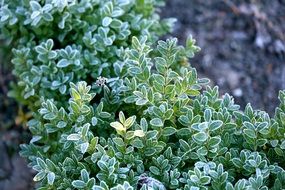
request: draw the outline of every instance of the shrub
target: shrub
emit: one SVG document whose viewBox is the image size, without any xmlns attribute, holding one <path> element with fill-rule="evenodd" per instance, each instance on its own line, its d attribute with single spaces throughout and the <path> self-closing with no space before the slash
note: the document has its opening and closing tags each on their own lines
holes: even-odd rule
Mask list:
<svg viewBox="0 0 285 190">
<path fill-rule="evenodd" d="M 68 98 L 68 92 L 67 87 L 70 82 L 74 82 L 82 80 L 91 82 L 98 77 L 105 77 L 112 81 L 113 86 L 120 85 L 116 78 L 123 76 L 125 68 L 121 56 L 122 50 L 130 45 L 131 40 L 131 36 L 148 36 L 151 41 L 155 41 L 160 36 L 170 30 L 173 19 L 160 20 L 156 8 L 162 5 L 164 1 L 158 0 L 70 0 L 39 0 L 35 1 L 21 0 L 2 0 L 0 12 L 0 20 L 1 35 L 7 43 L 14 47 L 13 52 L 14 75 L 16 76 L 17 81 L 10 95 L 14 97 L 21 103 L 29 106 L 30 109 L 37 110 L 40 105 L 40 97 L 52 98 L 60 103 L 65 103 Z M 96 88 L 95 84 L 92 88 Z"/>
<path fill-rule="evenodd" d="M 37 172 L 34 180 L 38 182 L 38 188 L 42 190 L 51 189 L 83 189 L 106 190 L 156 189 L 201 190 L 205 189 L 220 190 L 263 190 L 270 189 L 277 190 L 285 188 L 284 154 L 285 144 L 285 91 L 279 93 L 281 103 L 277 110 L 274 118 L 270 118 L 266 112 L 252 109 L 249 103 L 243 112 L 230 95 L 219 96 L 218 87 L 207 87 L 208 79 L 198 79 L 196 70 L 188 64 L 187 59 L 192 57 L 199 49 L 192 38 L 187 39 L 186 47 L 178 46 L 176 38 L 160 41 L 155 49 L 152 43 L 171 26 L 169 20 L 161 22 L 155 12 L 155 7 L 163 2 L 158 0 L 65 0 L 27 1 L 3 0 L 0 13 L 2 34 L 12 46 L 16 47 L 12 61 L 15 67 L 14 72 L 19 81 L 11 94 L 33 110 L 37 110 L 28 124 L 33 137 L 29 144 L 21 145 L 21 155 L 28 159 L 32 168 Z"/>
<path fill-rule="evenodd" d="M 138 39 L 134 36 L 131 48 L 125 52 L 124 58 L 128 69 L 121 87 L 112 89 L 108 84 L 103 85 L 104 95 L 101 100 L 91 101 L 96 96 L 86 82 L 71 83 L 68 107 L 58 107 L 53 100 L 45 100 L 35 118 L 29 122 L 30 129 L 34 137 L 29 145 L 23 145 L 21 154 L 30 160 L 30 164 L 38 173 L 34 179 L 40 182 L 40 189 L 113 189 L 171 189 L 192 190 L 205 189 L 222 190 L 237 190 L 250 189 L 254 190 L 277 189 L 285 188 L 284 154 L 285 144 L 284 133 L 285 115 L 285 92 L 280 92 L 280 107 L 276 109 L 276 118 L 271 118 L 263 111 L 255 110 L 248 104 L 244 111 L 239 110 L 239 106 L 235 104 L 233 98 L 227 94 L 220 98 L 217 87 L 211 88 L 206 85 L 207 79 L 198 79 L 195 69 L 185 64 L 185 58 L 193 55 L 198 49 L 190 37 L 185 48 L 176 45 L 176 40 L 159 41 L 157 47 L 153 51 L 145 42 L 145 38 Z M 151 51 L 156 52 L 156 57 L 150 58 Z M 207 87 L 201 94 L 203 87 Z M 112 91 L 115 95 L 109 95 Z"/>
</svg>

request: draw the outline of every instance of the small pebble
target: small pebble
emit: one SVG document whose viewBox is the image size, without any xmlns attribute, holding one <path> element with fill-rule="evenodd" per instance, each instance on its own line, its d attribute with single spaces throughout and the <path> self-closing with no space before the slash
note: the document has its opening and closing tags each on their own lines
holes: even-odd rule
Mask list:
<svg viewBox="0 0 285 190">
<path fill-rule="evenodd" d="M 241 88 L 238 88 L 233 90 L 233 95 L 236 97 L 241 97 L 243 94 L 243 92 Z"/>
</svg>

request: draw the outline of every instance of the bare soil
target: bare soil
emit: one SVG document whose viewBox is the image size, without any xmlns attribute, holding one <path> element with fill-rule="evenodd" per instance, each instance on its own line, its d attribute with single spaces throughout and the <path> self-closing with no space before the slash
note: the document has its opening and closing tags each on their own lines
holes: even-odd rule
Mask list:
<svg viewBox="0 0 285 190">
<path fill-rule="evenodd" d="M 211 79 L 214 85 L 219 85 L 221 94 L 228 93 L 234 96 L 236 101 L 243 108 L 249 101 L 254 108 L 267 111 L 270 115 L 274 114 L 275 107 L 279 104 L 278 97 L 278 91 L 285 88 L 285 0 L 213 0 L 209 1 L 201 0 L 168 0 L 167 5 L 162 11 L 163 17 L 177 17 L 177 21 L 175 29 L 172 35 L 178 38 L 182 44 L 188 35 L 192 35 L 197 41 L 202 50 L 195 58 L 191 60 L 191 64 L 197 69 L 200 76 L 205 76 Z"/>
</svg>

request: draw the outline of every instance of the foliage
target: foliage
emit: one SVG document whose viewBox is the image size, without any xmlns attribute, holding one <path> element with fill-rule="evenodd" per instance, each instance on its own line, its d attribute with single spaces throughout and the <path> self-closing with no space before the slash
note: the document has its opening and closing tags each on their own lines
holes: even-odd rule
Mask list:
<svg viewBox="0 0 285 190">
<path fill-rule="evenodd" d="M 14 47 L 13 54 L 14 73 L 19 80 L 11 95 L 34 111 L 33 118 L 28 124 L 33 137 L 29 144 L 21 145 L 21 155 L 29 160 L 29 164 L 37 173 L 34 178 L 40 190 L 57 189 L 130 190 L 134 189 L 151 190 L 157 189 L 198 190 L 264 190 L 268 189 L 277 190 L 285 188 L 284 154 L 285 144 L 285 92 L 281 91 L 279 96 L 281 104 L 276 110 L 275 118 L 270 118 L 266 112 L 252 109 L 249 103 L 243 112 L 229 94 L 220 97 L 217 87 L 207 87 L 208 79 L 198 79 L 196 70 L 189 65 L 187 59 L 192 57 L 199 50 L 191 36 L 187 41 L 185 47 L 178 46 L 175 38 L 164 41 L 158 41 L 157 47 L 153 47 L 153 41 L 170 29 L 171 24 L 170 20 L 160 21 L 155 8 L 164 2 L 157 0 L 46 0 L 30 1 L 2 0 L 0 15 L 1 36 Z"/>
<path fill-rule="evenodd" d="M 13 47 L 13 57 L 14 71 L 17 81 L 10 95 L 14 97 L 21 103 L 29 106 L 29 108 L 35 111 L 40 105 L 40 97 L 52 98 L 60 103 L 65 103 L 58 100 L 68 100 L 68 83 L 82 80 L 89 81 L 93 81 L 100 76 L 108 78 L 115 85 L 121 85 L 116 83 L 116 79 L 123 76 L 125 68 L 121 56 L 121 52 L 130 45 L 132 36 L 148 36 L 151 41 L 155 41 L 160 36 L 169 31 L 174 19 L 168 19 L 160 20 L 157 11 L 157 7 L 163 5 L 163 1 L 159 0 L 49 0 L 2 0 L 0 12 L 0 25 L 1 33 L 0 37 Z M 93 88 L 99 89 L 94 83 Z"/>
<path fill-rule="evenodd" d="M 29 125 L 34 137 L 29 145 L 23 145 L 21 154 L 30 159 L 30 164 L 38 173 L 35 177 L 35 181 L 40 181 L 41 189 L 164 189 L 196 190 L 201 189 L 251 190 L 282 189 L 285 185 L 284 156 L 285 142 L 284 135 L 285 93 L 281 91 L 280 96 L 281 106 L 277 108 L 275 118 L 271 118 L 263 111 L 255 110 L 248 104 L 243 113 L 228 94 L 219 97 L 218 88 L 206 86 L 207 80 L 197 78 L 197 74 L 194 68 L 181 63 L 186 57 L 198 50 L 190 37 L 188 41 L 189 46 L 185 48 L 176 45 L 176 40 L 159 41 L 154 51 L 146 43 L 144 38 L 139 39 L 134 36 L 131 48 L 124 55 L 125 63 L 129 68 L 120 88 L 113 88 L 107 85 L 103 85 L 104 95 L 101 100 L 93 105 L 91 101 L 96 96 L 86 82 L 70 83 L 70 97 L 67 108 L 56 106 L 52 100 L 44 100 L 41 108 Z M 150 57 L 151 51 L 157 52 L 154 58 Z M 202 87 L 206 87 L 201 94 Z"/>
</svg>

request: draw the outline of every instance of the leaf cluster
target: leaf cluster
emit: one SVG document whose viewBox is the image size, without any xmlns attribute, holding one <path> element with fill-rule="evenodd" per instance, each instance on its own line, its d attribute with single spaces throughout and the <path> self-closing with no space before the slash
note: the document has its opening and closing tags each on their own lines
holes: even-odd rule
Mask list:
<svg viewBox="0 0 285 190">
<path fill-rule="evenodd" d="M 146 43 L 146 38 L 139 39 L 133 36 L 132 45 L 126 52 L 124 56 L 128 70 L 119 89 L 106 86 L 102 87 L 104 94 L 99 104 L 92 104 L 91 100 L 95 95 L 85 81 L 70 85 L 70 98 L 68 102 L 68 107 L 59 107 L 51 100 L 47 100 L 42 103 L 42 107 L 29 125 L 34 137 L 29 145 L 23 145 L 21 154 L 30 159 L 30 165 L 39 172 L 34 179 L 41 182 L 41 189 L 139 189 L 218 190 L 222 189 L 231 190 L 242 190 L 246 189 L 259 190 L 284 188 L 284 151 L 285 147 L 284 128 L 284 92 L 280 93 L 281 106 L 276 109 L 276 118 L 270 118 L 267 113 L 257 110 L 253 110 L 249 103 L 243 112 L 230 95 L 226 94 L 220 98 L 217 86 L 213 88 L 206 86 L 208 79 L 199 79 L 194 68 L 180 64 L 196 47 L 185 48 L 177 45 L 176 39 L 169 39 L 165 41 L 159 41 L 157 47 L 153 50 Z M 157 56 L 153 57 L 151 51 L 155 51 Z M 110 97 L 111 92 L 116 95 Z"/>
<path fill-rule="evenodd" d="M 167 32 L 171 29 L 174 19 L 160 19 L 157 13 L 164 1 L 154 0 L 65 0 L 34 0 L 30 1 L 26 0 L 3 0 L 1 4 L 0 13 L 0 38 L 5 40 L 6 44 L 10 44 L 10 48 L 13 49 L 12 61 L 14 68 L 13 73 L 17 79 L 17 83 L 13 85 L 13 89 L 9 95 L 16 98 L 19 102 L 28 106 L 31 110 L 35 111 L 39 108 L 41 97 L 51 98 L 58 101 L 64 98 L 66 102 L 68 98 L 68 87 L 70 82 L 85 81 L 94 81 L 92 88 L 100 91 L 95 82 L 98 77 L 104 77 L 109 79 L 113 85 L 120 85 L 116 80 L 123 76 L 125 68 L 122 58 L 122 53 L 124 49 L 130 47 L 131 36 L 148 36 L 150 41 L 156 41 L 159 37 Z"/>
<path fill-rule="evenodd" d="M 160 36 L 171 28 L 171 20 L 159 20 L 156 10 L 164 2 L 159 0 L 27 0 L 2 0 L 0 12 L 0 20 L 1 36 L 14 47 L 13 54 L 14 73 L 18 80 L 11 95 L 34 111 L 33 117 L 28 124 L 33 137 L 29 144 L 21 145 L 21 155 L 29 160 L 29 164 L 37 173 L 34 178 L 40 190 L 64 189 L 123 190 L 175 189 L 180 190 L 274 190 L 285 189 L 285 92 L 281 91 L 279 97 L 281 103 L 272 119 L 265 111 L 254 110 L 249 103 L 244 110 L 240 109 L 229 94 L 219 95 L 218 87 L 208 87 L 208 79 L 198 78 L 196 70 L 188 64 L 188 58 L 192 58 L 199 49 L 191 37 L 187 39 L 185 47 L 177 45 L 177 40 L 173 38 L 153 43 Z"/>
</svg>

